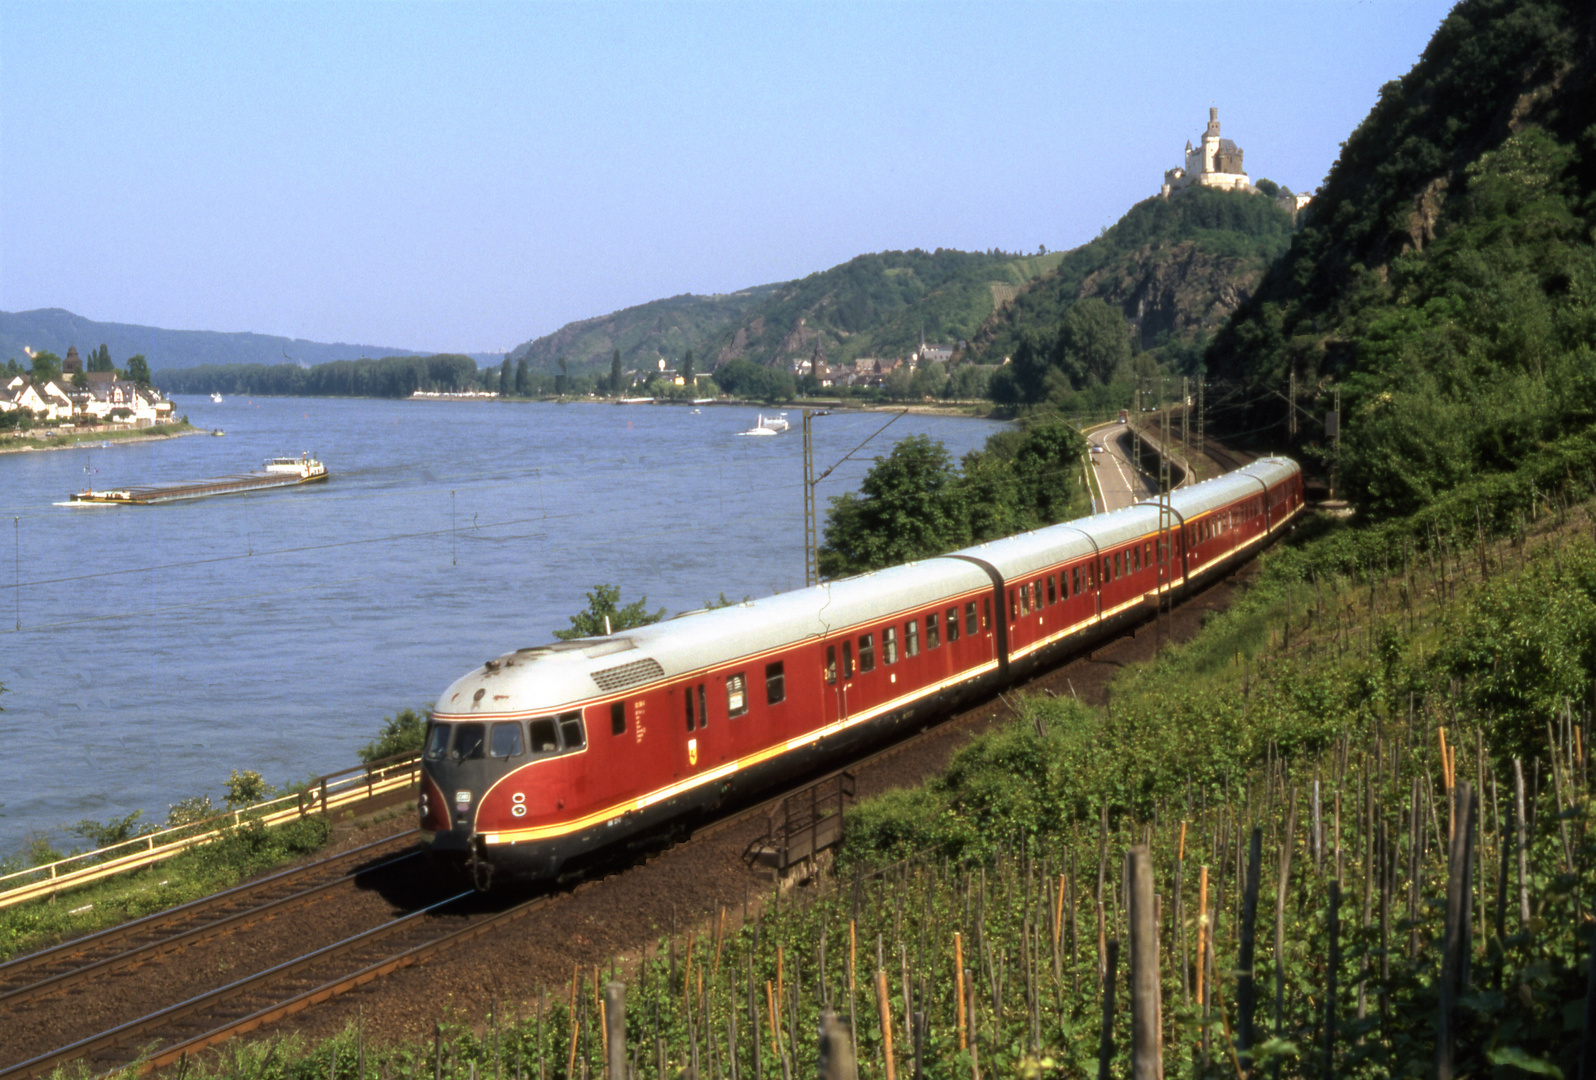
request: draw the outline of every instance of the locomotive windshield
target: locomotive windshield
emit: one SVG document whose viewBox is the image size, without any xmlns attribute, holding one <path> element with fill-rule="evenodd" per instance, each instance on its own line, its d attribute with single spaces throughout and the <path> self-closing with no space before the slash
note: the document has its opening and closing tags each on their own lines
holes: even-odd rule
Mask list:
<svg viewBox="0 0 1596 1080">
<path fill-rule="evenodd" d="M 452 729 L 450 725 L 434 723 L 429 732 L 424 756 L 428 760 L 437 760 L 442 758 L 447 750 Z"/>
<path fill-rule="evenodd" d="M 492 757 L 504 757 L 519 756 L 523 751 L 521 723 L 513 721 L 495 723 L 492 730 L 491 753 Z"/>
<path fill-rule="evenodd" d="M 479 723 L 464 723 L 457 725 L 452 747 L 452 757 L 457 760 L 476 759 L 483 758 L 485 751 L 486 725 Z"/>
</svg>

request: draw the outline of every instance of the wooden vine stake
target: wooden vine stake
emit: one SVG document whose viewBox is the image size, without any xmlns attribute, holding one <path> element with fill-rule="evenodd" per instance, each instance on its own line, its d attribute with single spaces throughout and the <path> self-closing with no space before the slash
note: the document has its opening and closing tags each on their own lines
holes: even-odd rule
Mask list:
<svg viewBox="0 0 1596 1080">
<path fill-rule="evenodd" d="M 892 1024 L 885 969 L 878 969 L 876 979 L 876 987 L 878 995 L 882 1030 L 886 1080 L 895 1080 L 895 1067 L 892 1034 Z"/>
<path fill-rule="evenodd" d="M 619 981 L 610 981 L 605 988 L 603 1015 L 605 1032 L 606 1061 L 610 1080 L 626 1080 L 625 1001 L 626 985 Z"/>
<path fill-rule="evenodd" d="M 1132 1006 L 1132 1039 L 1131 1080 L 1162 1080 L 1161 1043 L 1161 1007 L 1158 940 L 1152 858 L 1148 845 L 1135 845 L 1129 853 L 1128 867 L 1130 878 L 1128 888 Z"/>
<path fill-rule="evenodd" d="M 857 1066 L 846 1028 L 832 1010 L 828 1009 L 821 1014 L 820 1027 L 818 1071 L 821 1080 L 857 1080 Z"/>
<path fill-rule="evenodd" d="M 956 996 L 956 1013 L 958 1044 L 960 1051 L 968 1048 L 966 1021 L 964 968 L 962 946 L 962 935 L 955 931 L 954 936 Z"/>
<path fill-rule="evenodd" d="M 1457 786 L 1454 796 L 1454 816 L 1457 823 L 1449 847 L 1446 911 L 1437 1020 L 1437 1080 L 1454 1080 L 1457 1034 L 1452 1011 L 1458 996 L 1469 984 L 1470 927 L 1472 890 L 1470 886 L 1473 851 L 1473 834 L 1476 812 L 1475 800 L 1471 785 L 1465 781 Z"/>
</svg>

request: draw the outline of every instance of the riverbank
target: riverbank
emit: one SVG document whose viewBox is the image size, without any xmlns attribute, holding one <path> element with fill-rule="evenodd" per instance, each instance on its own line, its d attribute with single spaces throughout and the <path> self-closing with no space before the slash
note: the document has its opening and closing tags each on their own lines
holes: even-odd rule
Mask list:
<svg viewBox="0 0 1596 1080">
<path fill-rule="evenodd" d="M 86 445 L 126 444 L 165 440 L 190 435 L 204 435 L 212 432 L 192 426 L 185 420 L 177 422 L 136 429 L 110 428 L 66 433 L 53 429 L 43 436 L 14 433 L 0 438 L 0 454 L 65 449 Z"/>
</svg>

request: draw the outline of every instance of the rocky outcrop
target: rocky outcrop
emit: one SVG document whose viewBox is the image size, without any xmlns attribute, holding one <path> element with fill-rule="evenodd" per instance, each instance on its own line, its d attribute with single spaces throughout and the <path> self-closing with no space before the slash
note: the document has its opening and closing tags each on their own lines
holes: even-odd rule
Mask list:
<svg viewBox="0 0 1596 1080">
<path fill-rule="evenodd" d="M 1080 297 L 1095 296 L 1119 308 L 1136 329 L 1143 347 L 1151 347 L 1161 338 L 1188 339 L 1201 330 L 1216 330 L 1250 295 L 1264 271 L 1260 259 L 1218 256 L 1201 248 L 1195 241 L 1185 241 L 1169 245 L 1149 245 L 1088 276 L 1082 283 Z"/>
</svg>

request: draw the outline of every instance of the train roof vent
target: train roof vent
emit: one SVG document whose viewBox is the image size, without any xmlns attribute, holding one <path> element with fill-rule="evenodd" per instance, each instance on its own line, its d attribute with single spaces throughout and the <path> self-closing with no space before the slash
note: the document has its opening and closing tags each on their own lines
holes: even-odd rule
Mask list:
<svg viewBox="0 0 1596 1080">
<path fill-rule="evenodd" d="M 592 672 L 591 676 L 600 689 L 605 692 L 612 692 L 655 680 L 664 677 L 663 667 L 651 657 L 625 664 Z"/>
</svg>

